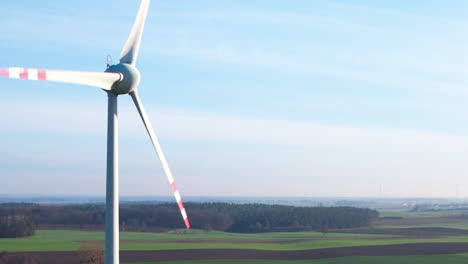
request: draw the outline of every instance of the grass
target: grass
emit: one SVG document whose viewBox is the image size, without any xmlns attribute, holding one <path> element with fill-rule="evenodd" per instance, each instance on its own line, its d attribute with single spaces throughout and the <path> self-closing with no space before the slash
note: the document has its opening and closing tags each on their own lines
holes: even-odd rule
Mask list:
<svg viewBox="0 0 468 264">
<path fill-rule="evenodd" d="M 194 230 L 188 233 L 153 233 L 121 232 L 121 250 L 166 250 L 189 249 L 219 249 L 226 248 L 268 250 L 296 250 L 339 247 L 355 246 L 418 243 L 468 242 L 468 236 L 454 236 L 435 238 L 408 238 L 396 236 L 360 234 L 341 234 L 337 233 L 324 235 L 316 232 L 245 234 L 236 234 L 221 232 L 206 232 Z M 38 230 L 35 236 L 28 238 L 0 239 L 0 251 L 73 251 L 79 249 L 82 244 L 87 241 L 104 241 L 104 233 L 100 231 L 54 230 Z M 306 241 L 300 240 L 280 243 L 289 239 L 311 239 Z"/>
<path fill-rule="evenodd" d="M 351 241 L 365 239 L 369 239 L 369 243 L 376 238 L 383 239 L 395 237 L 386 235 L 350 234 L 344 234 L 330 233 L 325 236 L 321 233 L 316 232 L 278 233 L 248 234 L 237 234 L 213 231 L 208 233 L 200 230 L 195 230 L 187 232 L 153 233 L 129 232 L 122 232 L 120 237 L 122 250 L 150 250 L 204 248 L 223 248 L 288 250 L 327 247 L 333 247 L 333 241 L 337 241 L 341 245 L 349 245 Z M 104 241 L 104 233 L 100 231 L 58 230 L 37 230 L 36 235 L 28 238 L 18 238 L 0 239 L 0 251 L 73 251 L 79 249 L 82 244 L 87 241 Z M 286 240 L 288 239 L 316 239 L 316 241 L 301 242 L 284 244 L 274 243 L 274 240 Z M 197 241 L 198 243 L 191 243 Z"/>
<path fill-rule="evenodd" d="M 9 252 L 20 251 L 71 251 L 79 249 L 81 245 L 80 240 L 103 240 L 104 237 L 102 232 L 58 230 L 37 230 L 36 235 L 32 237 L 24 238 L 6 238 L 0 239 L 0 251 L 11 251 Z"/>
<path fill-rule="evenodd" d="M 268 260 L 214 260 L 192 261 L 159 262 L 159 264 L 236 264 L 240 263 L 245 264 L 373 264 L 377 263 L 382 264 L 412 264 L 416 263 L 433 264 L 445 263 L 446 264 L 464 264 L 468 262 L 468 256 L 463 254 L 458 255 L 454 254 L 454 255 L 408 256 L 395 256 L 373 257 L 353 257 L 335 258 L 314 260 L 296 261 L 278 260 L 280 261 Z M 151 263 L 131 263 L 134 264 L 156 264 L 155 262 Z"/>
</svg>

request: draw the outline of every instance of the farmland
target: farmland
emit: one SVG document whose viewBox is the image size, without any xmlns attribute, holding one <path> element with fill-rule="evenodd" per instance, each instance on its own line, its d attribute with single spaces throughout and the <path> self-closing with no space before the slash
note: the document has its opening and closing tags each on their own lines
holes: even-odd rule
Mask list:
<svg viewBox="0 0 468 264">
<path fill-rule="evenodd" d="M 460 254 L 461 255 L 450 255 L 428 256 L 408 256 L 402 257 L 398 256 L 376 257 L 357 257 L 337 258 L 317 260 L 297 261 L 286 261 L 264 260 L 242 260 L 242 264 L 346 264 L 372 264 L 376 263 L 385 264 L 392 264 L 396 263 L 403 264 L 411 264 L 416 263 L 435 264 L 444 263 L 459 264 L 466 263 L 468 260 L 468 256 Z M 215 260 L 213 261 L 186 261 L 164 262 L 158 262 L 164 264 L 235 264 L 241 262 L 238 260 L 222 260 L 224 261 Z M 150 262 L 148 263 L 137 263 L 140 264 L 154 264 Z"/>
<path fill-rule="evenodd" d="M 207 232 L 196 230 L 192 231 L 186 231 L 162 233 L 121 232 L 121 250 L 166 250 L 191 249 L 229 248 L 267 250 L 295 250 L 356 245 L 370 245 L 378 243 L 385 244 L 394 242 L 398 237 L 385 235 L 351 234 L 339 234 L 331 233 L 326 235 L 316 232 L 288 232 L 248 234 L 238 234 L 214 231 Z M 0 239 L 0 251 L 45 251 L 49 250 L 58 251 L 69 251 L 78 250 L 82 244 L 95 241 L 103 241 L 104 233 L 99 231 L 56 230 L 38 230 L 35 236 L 28 238 L 18 238 Z M 409 240 L 402 240 L 404 243 Z"/>
<path fill-rule="evenodd" d="M 433 215 L 413 216 L 398 218 L 381 218 L 373 220 L 371 226 L 366 228 L 331 230 L 325 233 L 317 232 L 277 232 L 248 234 L 201 230 L 176 230 L 158 233 L 132 232 L 121 232 L 121 259 L 123 263 L 147 264 L 154 263 L 189 264 L 208 263 L 208 264 L 237 263 L 275 263 L 279 264 L 296 263 L 330 264 L 339 263 L 439 263 L 443 262 L 447 264 L 466 263 L 468 259 L 468 227 L 467 220 L 463 215 L 445 214 L 438 212 Z M 0 252 L 7 251 L 10 258 L 31 257 L 41 263 L 66 263 L 76 261 L 78 251 L 86 245 L 103 243 L 104 235 L 103 231 L 89 230 L 37 229 L 35 236 L 24 238 L 10 238 L 0 239 Z"/>
</svg>

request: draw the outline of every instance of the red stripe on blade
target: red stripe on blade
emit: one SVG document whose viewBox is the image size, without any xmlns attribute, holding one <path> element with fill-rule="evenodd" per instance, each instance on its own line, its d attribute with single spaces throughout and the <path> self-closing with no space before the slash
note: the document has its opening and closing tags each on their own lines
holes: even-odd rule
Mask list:
<svg viewBox="0 0 468 264">
<path fill-rule="evenodd" d="M 7 69 L 0 69 L 0 76 L 10 77 L 9 76 L 9 70 Z"/>
<path fill-rule="evenodd" d="M 38 80 L 44 80 L 48 79 L 46 77 L 46 71 L 44 70 L 38 70 Z"/>
<path fill-rule="evenodd" d="M 26 69 L 21 69 L 20 72 L 19 77 L 23 79 L 27 79 L 29 78 L 28 75 L 28 70 Z"/>
<path fill-rule="evenodd" d="M 183 220 L 184 220 L 187 230 L 188 228 L 189 230 L 191 226 L 190 225 L 190 221 L 189 223 L 188 217 L 185 211 L 185 216 L 183 213 L 185 210 L 184 205 L 182 201 L 182 200 L 178 202 L 178 206 L 180 210 L 180 212 L 184 218 Z"/>
<path fill-rule="evenodd" d="M 178 202 L 178 205 L 180 210 L 184 209 L 184 206 L 182 200 Z"/>
<path fill-rule="evenodd" d="M 173 184 L 170 184 L 171 187 L 173 192 L 176 192 L 177 191 L 177 187 L 175 182 L 171 183 Z"/>
</svg>

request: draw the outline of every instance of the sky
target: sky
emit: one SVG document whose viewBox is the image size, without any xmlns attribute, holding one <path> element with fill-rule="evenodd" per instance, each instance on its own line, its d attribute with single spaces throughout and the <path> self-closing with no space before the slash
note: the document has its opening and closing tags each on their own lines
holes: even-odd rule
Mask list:
<svg viewBox="0 0 468 264">
<path fill-rule="evenodd" d="M 445 1 L 297 0 L 238 0 L 152 0 L 138 60 L 142 77 L 139 93 L 158 135 L 180 190 L 183 196 L 407 197 L 468 197 L 468 60 L 468 2 L 452 0 Z M 107 95 L 101 90 L 92 87 L 1 78 L 0 83 L 0 195 L 20 194 L 67 195 L 105 195 L 105 180 Z M 140 1 L 117 0 L 109 1 L 20 0 L 3 2 L 0 6 L 0 68 L 16 66 L 31 68 L 94 71 L 105 71 L 107 54 L 116 61 L 133 24 Z M 166 196 L 172 194 L 149 139 L 129 96 L 119 96 L 120 195 Z"/>
</svg>

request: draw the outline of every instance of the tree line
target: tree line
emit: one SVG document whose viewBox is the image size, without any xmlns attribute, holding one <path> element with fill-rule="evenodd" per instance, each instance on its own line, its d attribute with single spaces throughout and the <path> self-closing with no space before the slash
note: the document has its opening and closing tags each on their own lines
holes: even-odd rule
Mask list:
<svg viewBox="0 0 468 264">
<path fill-rule="evenodd" d="M 31 218 L 26 216 L 11 215 L 7 216 L 0 217 L 0 238 L 7 238 L 26 237 L 31 236 L 35 234 L 35 226 Z"/>
<path fill-rule="evenodd" d="M 193 228 L 201 229 L 243 233 L 282 231 L 324 230 L 324 227 L 332 229 L 350 228 L 367 226 L 372 218 L 378 217 L 378 212 L 370 209 L 349 207 L 299 207 L 280 205 L 252 204 L 206 203 L 186 203 L 186 208 Z M 0 219 L 12 219 L 11 216 L 19 217 L 37 225 L 43 225 L 52 226 L 56 225 L 89 228 L 90 226 L 103 227 L 105 223 L 105 206 L 100 204 L 74 205 L 49 205 L 27 204 L 0 204 Z M 170 229 L 185 228 L 176 204 L 171 203 L 163 204 L 140 204 L 120 205 L 120 226 L 122 230 L 133 231 L 147 231 L 159 228 Z"/>
</svg>

